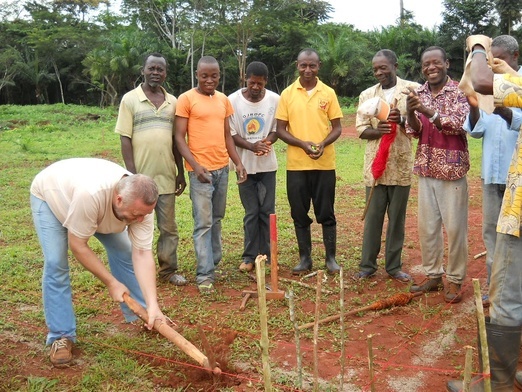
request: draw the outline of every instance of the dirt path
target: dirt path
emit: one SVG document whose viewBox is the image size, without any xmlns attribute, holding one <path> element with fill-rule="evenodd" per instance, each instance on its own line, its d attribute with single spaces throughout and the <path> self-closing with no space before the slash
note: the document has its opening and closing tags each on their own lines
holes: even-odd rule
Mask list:
<svg viewBox="0 0 522 392">
<path fill-rule="evenodd" d="M 318 338 L 318 374 L 323 383 L 319 390 L 334 391 L 344 362 L 344 391 L 369 391 L 372 380 L 378 392 L 421 392 L 444 391 L 446 380 L 460 376 L 464 363 L 466 345 L 475 346 L 475 316 L 471 280 L 476 277 L 484 284 L 486 273 L 484 257 L 474 259 L 484 248 L 481 237 L 481 192 L 479 179 L 469 179 L 469 243 L 468 274 L 463 286 L 464 300 L 458 304 L 445 304 L 442 293 L 433 293 L 413 299 L 408 305 L 380 311 L 362 313 L 345 319 L 345 340 L 341 341 L 340 322 L 321 326 Z M 227 375 L 220 381 L 213 380 L 184 362 L 175 348 L 170 351 L 172 360 L 144 355 L 138 349 L 123 353 L 138 359 L 142 364 L 157 370 L 152 382 L 160 391 L 164 388 L 181 388 L 185 391 L 219 391 L 224 389 L 242 392 L 262 390 L 262 367 L 259 347 L 258 310 L 256 303 L 251 300 L 243 312 L 238 311 L 242 289 L 256 290 L 255 283 L 234 269 L 229 277 L 217 283 L 218 296 L 198 302 L 198 311 L 205 313 L 205 331 Z M 50 366 L 41 344 L 45 331 L 44 323 L 23 321 L 22 313 L 41 313 L 41 307 L 7 304 L 9 318 L 0 334 L 0 352 L 5 360 L 12 364 L 13 377 L 59 379 L 62 391 L 66 382 L 77 388 L 95 360 L 92 352 L 117 348 L 101 345 L 90 331 L 83 331 L 82 342 L 75 351 L 78 361 L 70 369 L 58 370 Z M 270 359 L 273 383 L 281 391 L 294 391 L 297 361 L 295 337 L 288 323 L 287 301 L 273 301 L 269 303 L 270 323 Z M 338 260 L 345 264 L 358 258 L 363 224 L 361 220 L 360 189 L 339 183 L 338 192 L 344 203 L 339 203 L 338 220 Z M 355 270 L 346 270 L 343 276 L 345 284 L 344 303 L 347 311 L 406 290 L 407 286 L 388 278 L 381 265 L 375 277 L 365 282 L 355 282 L 350 278 Z M 179 332 L 189 336 L 196 346 L 202 347 L 193 333 L 193 316 L 182 312 L 185 301 L 201 301 L 195 285 L 175 289 L 160 282 L 158 291 L 162 306 L 175 314 Z M 402 269 L 411 273 L 417 282 L 423 279 L 417 229 L 417 190 L 413 184 L 406 220 L 406 235 Z M 87 324 L 112 326 L 95 333 L 110 337 L 121 332 L 133 339 L 143 334 L 133 326 L 122 325 L 118 307 L 111 304 L 106 312 L 101 312 L 90 318 Z M 315 309 L 315 292 L 286 281 L 280 288 L 295 291 L 299 324 L 313 320 Z M 314 352 L 312 329 L 301 332 L 300 341 L 305 377 L 305 391 L 313 384 Z M 337 313 L 339 308 L 339 278 L 327 277 L 323 285 L 332 293 L 323 295 L 320 310 L 322 317 Z M 247 331 L 230 330 L 229 318 L 250 318 L 253 327 Z M 368 336 L 372 336 L 375 371 L 373 381 L 368 373 Z M 315 254 L 318 260 L 322 250 L 320 227 L 312 225 Z M 230 359 L 230 354 L 237 345 L 251 349 L 248 357 Z M 354 126 L 343 124 L 343 137 L 357 137 Z M 279 276 L 290 281 L 299 279 L 291 275 L 290 268 L 280 268 Z M 153 335 L 142 338 L 152 345 L 163 345 L 162 340 Z M 312 285 L 316 282 L 312 278 L 301 282 Z M 0 386 L 0 391 L 11 389 L 5 383 Z M 343 341 L 345 351 L 344 360 L 340 358 Z"/>
</svg>

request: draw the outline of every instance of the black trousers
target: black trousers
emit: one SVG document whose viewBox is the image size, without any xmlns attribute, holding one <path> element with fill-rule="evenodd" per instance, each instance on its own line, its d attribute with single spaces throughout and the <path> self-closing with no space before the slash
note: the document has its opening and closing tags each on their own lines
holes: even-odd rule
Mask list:
<svg viewBox="0 0 522 392">
<path fill-rule="evenodd" d="M 326 226 L 332 226 L 336 225 L 336 220 L 334 210 L 336 179 L 336 175 L 335 170 L 305 170 L 301 171 L 287 171 L 287 195 L 291 211 L 291 216 L 296 228 L 305 228 L 311 225 L 313 221 L 308 214 L 312 202 L 317 223 Z"/>
</svg>

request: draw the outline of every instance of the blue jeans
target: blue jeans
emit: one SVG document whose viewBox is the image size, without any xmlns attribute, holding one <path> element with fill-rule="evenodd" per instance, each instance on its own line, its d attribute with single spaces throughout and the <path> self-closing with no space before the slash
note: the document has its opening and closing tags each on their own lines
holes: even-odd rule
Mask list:
<svg viewBox="0 0 522 392">
<path fill-rule="evenodd" d="M 273 214 L 275 210 L 275 199 L 276 171 L 252 174 L 248 174 L 247 179 L 244 183 L 239 184 L 239 194 L 245 211 L 245 215 L 243 220 L 244 236 L 244 249 L 242 258 L 245 263 L 254 263 L 255 259 L 258 255 L 266 255 L 270 261 L 270 214 Z"/>
<path fill-rule="evenodd" d="M 175 274 L 178 268 L 178 264 L 177 251 L 179 239 L 175 213 L 175 194 L 165 194 L 159 196 L 155 209 L 157 224 L 159 231 L 159 235 L 157 243 L 157 255 L 159 266 L 158 274 L 160 279 L 168 280 L 171 276 Z"/>
<path fill-rule="evenodd" d="M 497 223 L 506 186 L 505 184 L 483 184 L 483 197 L 482 206 L 483 218 L 482 229 L 483 239 L 487 253 L 486 257 L 487 277 L 488 286 L 490 282 L 491 272 L 494 256 L 497 237 Z"/>
<path fill-rule="evenodd" d="M 522 249 L 522 237 L 517 237 L 505 234 L 498 233 L 497 238 L 491 276 L 489 292 L 489 297 L 491 305 L 490 310 L 491 324 L 513 327 L 522 326 Z"/>
<path fill-rule="evenodd" d="M 31 208 L 35 227 L 43 253 L 44 261 L 42 284 L 44 312 L 47 326 L 49 330 L 45 344 L 49 344 L 62 337 L 67 337 L 76 343 L 76 321 L 74 313 L 68 263 L 68 233 L 52 212 L 46 202 L 36 197 L 31 195 Z M 145 307 L 145 302 L 140 288 L 135 276 L 132 262 L 131 245 L 127 232 L 125 231 L 120 233 L 108 234 L 97 233 L 93 235 L 102 243 L 107 252 L 110 269 L 115 278 L 126 286 L 134 299 Z M 124 302 L 119 305 L 127 322 L 134 321 L 137 317 Z"/>
<path fill-rule="evenodd" d="M 227 165 L 226 167 L 216 170 L 210 172 L 212 178 L 210 183 L 201 183 L 197 178 L 193 171 L 189 171 L 190 191 L 190 196 L 192 203 L 192 212 L 194 223 L 193 239 L 197 262 L 196 281 L 198 285 L 208 280 L 213 282 L 215 278 L 214 273 L 215 267 L 221 261 L 222 255 L 221 222 L 225 215 L 226 201 L 228 186 L 228 176 L 229 170 Z"/>
</svg>

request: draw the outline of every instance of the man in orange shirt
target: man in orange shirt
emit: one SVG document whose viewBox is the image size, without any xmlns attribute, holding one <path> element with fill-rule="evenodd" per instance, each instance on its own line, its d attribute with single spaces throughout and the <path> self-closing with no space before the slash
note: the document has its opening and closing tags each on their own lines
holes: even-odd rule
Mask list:
<svg viewBox="0 0 522 392">
<path fill-rule="evenodd" d="M 247 173 L 237 153 L 229 126 L 229 118 L 233 113 L 232 105 L 226 96 L 216 90 L 220 79 L 220 71 L 218 62 L 214 57 L 204 56 L 198 62 L 196 75 L 198 80 L 198 86 L 180 95 L 177 103 L 175 125 L 176 123 L 175 140 L 178 150 L 184 158 L 190 182 L 190 196 L 192 203 L 194 225 L 193 238 L 197 261 L 196 282 L 201 294 L 214 292 L 215 268 L 222 259 L 221 222 L 225 214 L 226 200 L 228 186 L 229 158 L 235 163 L 239 184 L 247 179 Z"/>
</svg>

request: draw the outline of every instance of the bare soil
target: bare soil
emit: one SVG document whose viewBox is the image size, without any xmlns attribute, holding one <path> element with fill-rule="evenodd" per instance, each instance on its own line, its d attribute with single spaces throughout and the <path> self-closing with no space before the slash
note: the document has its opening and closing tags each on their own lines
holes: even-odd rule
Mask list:
<svg viewBox="0 0 522 392">
<path fill-rule="evenodd" d="M 445 304 L 442 292 L 428 294 L 412 299 L 409 304 L 380 311 L 363 312 L 345 319 L 344 361 L 340 360 L 342 343 L 337 321 L 320 327 L 317 347 L 318 377 L 332 384 L 321 384 L 321 391 L 340 390 L 330 385 L 339 385 L 342 364 L 344 368 L 343 391 L 369 391 L 373 381 L 376 391 L 444 391 L 446 381 L 460 376 L 464 365 L 466 344 L 476 347 L 475 308 L 471 278 L 479 278 L 483 287 L 486 274 L 484 257 L 473 258 L 484 250 L 481 234 L 481 191 L 479 179 L 470 179 L 468 274 L 463 288 L 464 300 L 457 304 Z M 245 363 L 229 361 L 231 345 L 260 340 L 260 332 L 254 328 L 248 333 L 225 329 L 219 321 L 237 315 L 241 297 L 239 290 L 218 283 L 218 289 L 226 296 L 237 298 L 237 302 L 208 300 L 210 308 L 216 315 L 216 324 L 208 323 L 205 332 L 224 373 L 220 378 L 213 378 L 199 368 L 188 366 L 185 361 L 168 360 L 158 357 L 141 356 L 139 352 L 128 352 L 144 363 L 161 368 L 170 367 L 169 377 L 159 376 L 153 381 L 159 389 L 185 387 L 187 391 L 215 391 L 219 390 L 250 391 L 262 390 L 262 365 L 257 351 Z M 83 361 L 81 345 L 75 349 L 75 357 L 79 358 L 73 367 L 66 369 L 56 369 L 50 366 L 40 344 L 34 337 L 45 334 L 45 325 L 26 323 L 13 331 L 0 332 L 0 343 L 6 356 L 17 354 L 21 366 L 13 370 L 20 378 L 39 377 L 69 379 L 72 385 L 79 381 L 89 363 Z M 279 390 L 296 390 L 285 379 L 295 380 L 297 362 L 295 337 L 292 331 L 270 324 L 270 357 L 274 386 Z M 375 277 L 363 282 L 354 282 L 350 277 L 356 271 L 344 271 L 345 284 L 344 303 L 347 311 L 373 302 L 399 292 L 407 292 L 408 285 L 390 279 L 381 266 Z M 423 277 L 417 231 L 416 187 L 412 186 L 411 195 L 413 207 L 408 209 L 406 224 L 407 229 L 402 270 L 410 272 L 418 283 Z M 356 213 L 337 212 L 338 226 L 343 229 L 338 238 L 339 260 L 349 258 L 348 250 L 362 231 L 359 208 Z M 306 380 L 303 390 L 310 390 L 313 383 L 314 361 L 313 329 L 300 332 L 300 343 Z M 332 290 L 333 294 L 323 296 L 321 306 L 321 318 L 335 313 L 339 299 L 339 279 L 328 277 L 323 288 Z M 127 331 L 131 335 L 156 333 L 139 331 L 135 326 L 121 324 L 120 312 L 115 308 L 111 314 L 95 316 L 97 321 L 112 322 L 115 329 Z M 281 288 L 285 290 L 299 288 L 285 280 L 298 280 L 305 284 L 316 285 L 315 277 L 303 280 L 292 276 L 288 268 L 280 268 Z M 163 307 L 175 309 L 180 301 L 180 295 L 169 295 L 170 287 L 162 283 L 158 287 Z M 298 313 L 308 315 L 308 321 L 313 320 L 315 309 L 315 290 L 311 300 L 296 300 Z M 273 301 L 268 304 L 271 319 L 288 312 L 286 301 Z M 374 377 L 369 377 L 368 362 L 368 336 L 371 336 L 374 359 Z M 250 299 L 244 312 L 254 319 L 258 319 L 258 309 L 255 301 Z M 343 137 L 356 137 L 352 119 L 344 124 Z M 195 297 L 199 295 L 193 284 L 181 288 L 183 297 Z M 349 199 L 356 190 L 341 185 L 338 194 Z M 182 324 L 177 327 L 182 334 L 193 327 L 188 320 L 180 320 Z M 314 245 L 320 246 L 320 232 L 314 227 Z M 201 341 L 195 336 L 192 343 L 201 348 Z M 255 290 L 257 285 L 252 281 L 248 288 Z M 0 390 L 9 390 L 9 386 L 0 384 Z M 13 311 L 23 312 L 28 310 L 21 308 Z"/>
</svg>

